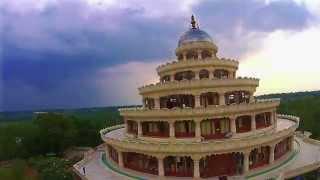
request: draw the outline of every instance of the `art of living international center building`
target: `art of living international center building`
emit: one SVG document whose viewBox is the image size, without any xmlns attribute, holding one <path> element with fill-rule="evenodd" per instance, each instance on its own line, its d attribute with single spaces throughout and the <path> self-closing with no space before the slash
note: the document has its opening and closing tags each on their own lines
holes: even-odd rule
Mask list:
<svg viewBox="0 0 320 180">
<path fill-rule="evenodd" d="M 120 109 L 120 113 L 124 119 L 123 125 L 106 128 L 100 131 L 101 136 L 104 142 L 100 151 L 78 163 L 74 167 L 81 175 L 81 167 L 86 167 L 88 174 L 82 174 L 83 179 L 98 179 L 102 177 L 117 179 L 184 179 L 282 179 L 294 177 L 304 173 L 318 169 L 320 165 L 320 143 L 299 132 L 295 132 L 299 125 L 299 118 L 293 116 L 276 114 L 276 110 L 280 103 L 280 99 L 255 99 L 254 94 L 259 84 L 259 80 L 255 78 L 237 77 L 238 61 L 217 57 L 218 48 L 209 35 L 198 27 L 192 15 L 191 28 L 181 36 L 175 52 L 177 60 L 157 67 L 157 72 L 160 77 L 160 82 L 138 88 L 143 100 L 143 108 L 128 108 Z M 96 161 L 97 165 L 93 165 Z"/>
</svg>

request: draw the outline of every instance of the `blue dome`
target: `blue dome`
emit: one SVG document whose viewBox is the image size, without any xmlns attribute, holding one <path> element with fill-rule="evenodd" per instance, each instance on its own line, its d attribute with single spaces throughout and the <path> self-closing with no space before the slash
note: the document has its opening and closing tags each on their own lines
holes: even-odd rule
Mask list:
<svg viewBox="0 0 320 180">
<path fill-rule="evenodd" d="M 178 43 L 178 47 L 182 45 L 183 44 L 193 42 L 204 41 L 208 42 L 213 43 L 213 41 L 209 34 L 204 31 L 201 30 L 197 28 L 191 28 L 191 29 L 185 32 L 180 38 Z"/>
</svg>

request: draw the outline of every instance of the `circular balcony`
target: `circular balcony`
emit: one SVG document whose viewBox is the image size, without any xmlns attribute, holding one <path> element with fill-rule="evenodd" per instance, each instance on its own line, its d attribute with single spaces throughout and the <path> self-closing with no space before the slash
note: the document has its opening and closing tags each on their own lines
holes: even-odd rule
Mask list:
<svg viewBox="0 0 320 180">
<path fill-rule="evenodd" d="M 157 69 L 158 74 L 162 77 L 163 76 L 167 74 L 173 74 L 180 71 L 194 70 L 209 69 L 213 69 L 211 68 L 218 69 L 224 69 L 232 71 L 236 71 L 238 68 L 239 62 L 234 60 L 228 59 L 223 58 L 219 59 L 215 57 L 211 57 L 213 58 L 209 58 L 201 60 L 193 59 L 194 60 L 180 61 L 174 61 L 170 63 L 168 63 L 164 65 L 160 65 Z"/>
<path fill-rule="evenodd" d="M 143 121 L 145 119 L 149 121 L 156 121 L 160 119 L 165 120 L 166 118 L 169 122 L 171 118 L 173 120 L 184 119 L 188 119 L 196 117 L 204 118 L 209 117 L 224 117 L 230 115 L 239 115 L 244 114 L 250 112 L 254 112 L 256 113 L 276 108 L 280 103 L 280 99 L 268 99 L 264 100 L 258 100 L 254 102 L 230 105 L 225 105 L 209 106 L 205 108 L 204 107 L 194 108 L 184 108 L 162 109 L 158 109 L 136 108 L 125 108 L 119 109 L 120 115 L 130 119 Z"/>
<path fill-rule="evenodd" d="M 274 143 L 286 137 L 293 135 L 294 131 L 298 128 L 299 124 L 299 118 L 292 116 L 278 115 L 278 119 L 277 124 L 275 130 L 270 132 L 262 133 L 252 136 L 236 138 L 219 140 L 195 142 L 185 141 L 184 142 L 176 141 L 161 142 L 155 141 L 148 141 L 136 138 L 133 138 L 126 136 L 125 130 L 123 125 L 107 128 L 100 131 L 101 137 L 107 144 L 112 146 L 123 150 L 136 152 L 156 154 L 163 153 L 180 155 L 201 154 L 202 156 L 209 155 L 213 153 L 218 154 L 225 153 L 229 153 L 241 151 L 246 149 L 250 147 L 258 147 L 262 146 L 266 144 Z"/>
<path fill-rule="evenodd" d="M 139 92 L 142 96 L 147 97 L 157 97 L 170 95 L 181 94 L 199 94 L 209 92 L 215 92 L 222 93 L 234 91 L 248 91 L 252 93 L 255 92 L 256 88 L 259 84 L 259 80 L 255 78 L 240 78 L 234 79 L 218 79 L 214 80 L 206 79 L 197 80 L 193 79 L 194 80 L 173 81 L 162 83 L 153 84 L 142 87 L 139 88 Z"/>
</svg>

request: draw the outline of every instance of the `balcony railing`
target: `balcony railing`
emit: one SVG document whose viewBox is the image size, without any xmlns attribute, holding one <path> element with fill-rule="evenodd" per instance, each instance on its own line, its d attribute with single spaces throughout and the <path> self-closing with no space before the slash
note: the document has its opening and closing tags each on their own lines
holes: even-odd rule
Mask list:
<svg viewBox="0 0 320 180">
<path fill-rule="evenodd" d="M 178 138 L 182 138 L 195 137 L 195 132 L 175 132 L 175 137 Z"/>
</svg>

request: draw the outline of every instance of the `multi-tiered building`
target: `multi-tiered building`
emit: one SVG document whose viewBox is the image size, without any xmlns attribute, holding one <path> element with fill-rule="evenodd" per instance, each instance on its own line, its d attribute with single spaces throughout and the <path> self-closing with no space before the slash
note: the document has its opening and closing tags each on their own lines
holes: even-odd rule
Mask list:
<svg viewBox="0 0 320 180">
<path fill-rule="evenodd" d="M 271 169 L 288 161 L 294 156 L 294 133 L 299 124 L 299 117 L 277 115 L 276 111 L 280 102 L 278 99 L 266 100 L 255 99 L 254 94 L 259 84 L 259 79 L 237 77 L 238 61 L 217 57 L 218 48 L 209 35 L 198 27 L 192 16 L 191 28 L 181 36 L 175 52 L 177 60 L 157 67 L 157 72 L 160 78 L 160 82 L 138 88 L 143 100 L 143 107 L 120 109 L 120 113 L 124 119 L 124 126 L 118 126 L 105 129 L 101 131 L 101 135 L 106 145 L 107 158 L 114 166 L 123 171 L 147 177 L 191 177 L 198 178 L 221 177 L 251 177 L 267 169 Z"/>
</svg>

